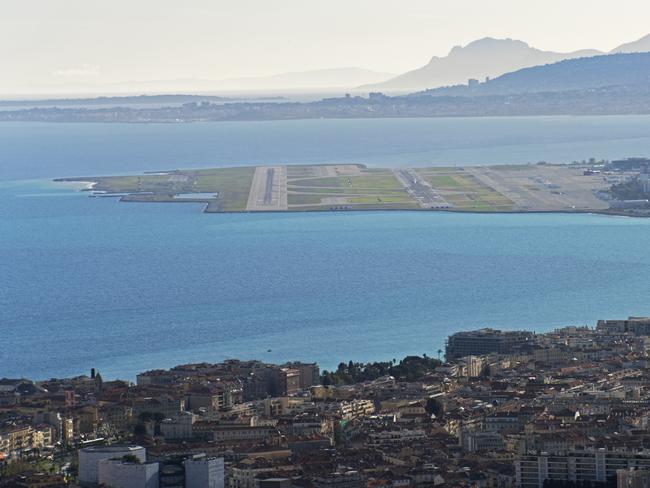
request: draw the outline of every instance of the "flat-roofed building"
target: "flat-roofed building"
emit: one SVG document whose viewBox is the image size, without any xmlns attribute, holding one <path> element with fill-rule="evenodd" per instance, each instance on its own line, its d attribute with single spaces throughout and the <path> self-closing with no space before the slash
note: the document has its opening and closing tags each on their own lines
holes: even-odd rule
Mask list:
<svg viewBox="0 0 650 488">
<path fill-rule="evenodd" d="M 197 457 L 185 460 L 183 464 L 185 468 L 185 488 L 224 488 L 224 458 L 219 458 Z"/>
<path fill-rule="evenodd" d="M 325 476 L 313 478 L 312 483 L 315 488 L 362 488 L 366 486 L 366 480 L 363 475 L 356 471 L 349 471 L 342 473 L 335 473 Z"/>
<path fill-rule="evenodd" d="M 159 488 L 159 463 L 155 462 L 140 462 L 128 461 L 117 459 L 104 459 L 99 462 L 98 467 L 98 474 L 99 484 L 105 486 L 112 488 Z"/>
<path fill-rule="evenodd" d="M 446 347 L 446 351 L 445 355 L 447 360 L 459 359 L 468 356 L 478 356 L 493 353 L 507 354 L 519 351 L 532 344 L 532 340 L 534 336 L 533 332 L 523 331 L 503 331 L 486 328 L 481 330 L 458 332 L 448 337 Z"/>
<path fill-rule="evenodd" d="M 292 362 L 285 365 L 288 368 L 296 370 L 299 372 L 299 383 L 300 389 L 304 390 L 314 385 L 320 384 L 320 370 L 317 363 L 312 363 Z"/>
<path fill-rule="evenodd" d="M 193 436 L 193 426 L 196 416 L 190 412 L 180 412 L 173 417 L 163 420 L 160 424 L 161 435 L 167 440 L 174 440 L 191 439 Z"/>
<path fill-rule="evenodd" d="M 79 481 L 81 486 L 96 486 L 99 482 L 99 463 L 104 460 L 117 459 L 127 456 L 134 456 L 143 464 L 146 460 L 146 449 L 140 446 L 94 446 L 79 449 Z"/>
<path fill-rule="evenodd" d="M 232 425 L 218 425 L 211 429 L 212 435 L 212 439 L 217 442 L 227 442 L 254 441 L 270 441 L 271 439 L 279 437 L 278 429 L 274 427 L 264 426 Z"/>
<path fill-rule="evenodd" d="M 617 477 L 617 488 L 650 488 L 650 470 L 644 469 L 639 470 L 637 469 L 622 469 L 617 471 L 616 475 Z"/>
<path fill-rule="evenodd" d="M 572 451 L 562 454 L 551 454 L 544 452 L 534 455 L 525 456 L 515 461 L 516 477 L 516 484 L 518 488 L 541 488 L 545 480 L 551 480 L 576 482 L 580 481 L 603 482 L 613 479 L 617 476 L 617 471 L 624 469 L 650 469 L 650 451 L 594 449 Z"/>
<path fill-rule="evenodd" d="M 609 333 L 627 333 L 640 336 L 650 335 L 650 317 L 629 317 L 628 319 L 614 320 L 599 320 L 597 323 L 597 330 Z"/>
</svg>

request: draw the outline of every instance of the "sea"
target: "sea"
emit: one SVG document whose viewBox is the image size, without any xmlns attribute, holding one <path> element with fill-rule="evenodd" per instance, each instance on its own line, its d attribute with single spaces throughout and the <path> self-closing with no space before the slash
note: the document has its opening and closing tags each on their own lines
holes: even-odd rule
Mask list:
<svg viewBox="0 0 650 488">
<path fill-rule="evenodd" d="M 439 355 L 449 333 L 483 327 L 544 331 L 567 325 L 594 325 L 597 319 L 650 314 L 650 219 L 564 214 L 468 214 L 409 212 L 359 212 L 248 214 L 204 214 L 199 204 L 120 203 L 116 198 L 90 197 L 79 184 L 53 183 L 55 177 L 135 173 L 178 168 L 244 165 L 348 162 L 379 166 L 426 166 L 515 163 L 650 156 L 650 116 L 275 121 L 180 124 L 116 124 L 0 123 L 0 376 L 39 379 L 87 374 L 93 366 L 106 378 L 134 379 L 137 372 L 179 364 L 235 358 L 280 362 L 291 360 L 315 361 L 328 370 L 342 361 L 396 360 L 411 354 Z"/>
</svg>

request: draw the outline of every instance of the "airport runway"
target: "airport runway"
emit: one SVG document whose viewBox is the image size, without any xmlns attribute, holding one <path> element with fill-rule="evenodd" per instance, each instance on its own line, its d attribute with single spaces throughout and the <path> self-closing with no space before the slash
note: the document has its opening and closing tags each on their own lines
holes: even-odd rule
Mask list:
<svg viewBox="0 0 650 488">
<path fill-rule="evenodd" d="M 425 181 L 415 170 L 409 169 L 399 169 L 393 171 L 394 175 L 404 186 L 411 197 L 417 201 L 421 208 L 435 208 L 439 209 L 446 208 L 450 208 L 454 205 L 448 202 Z"/>
<path fill-rule="evenodd" d="M 248 200 L 246 210 L 251 211 L 272 211 L 287 210 L 287 172 L 285 166 L 274 166 L 270 167 L 256 167 L 252 182 Z"/>
</svg>

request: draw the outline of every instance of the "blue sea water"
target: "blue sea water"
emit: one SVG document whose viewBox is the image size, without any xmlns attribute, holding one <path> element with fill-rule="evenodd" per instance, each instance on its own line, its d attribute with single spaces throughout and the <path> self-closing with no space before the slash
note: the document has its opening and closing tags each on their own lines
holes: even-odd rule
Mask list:
<svg viewBox="0 0 650 488">
<path fill-rule="evenodd" d="M 391 212 L 300 214 L 203 214 L 197 204 L 126 204 L 111 198 L 92 198 L 68 185 L 51 183 L 46 177 L 147 171 L 182 166 L 359 160 L 372 164 L 506 162 L 642 155 L 650 150 L 650 118 L 599 118 L 482 119 L 367 121 L 327 121 L 175 125 L 7 124 L 0 127 L 0 375 L 40 378 L 84 373 L 94 366 L 106 377 L 133 378 L 138 371 L 192 361 L 215 361 L 230 357 L 281 361 L 291 359 L 314 360 L 329 368 L 341 361 L 391 359 L 414 353 L 435 355 L 450 332 L 484 326 L 545 330 L 562 325 L 593 324 L 596 319 L 650 314 L 650 220 L 584 215 L 493 215 Z"/>
<path fill-rule="evenodd" d="M 175 168 L 292 163 L 353 162 L 379 166 L 523 163 L 543 161 L 563 163 L 595 157 L 609 159 L 633 156 L 650 156 L 650 115 L 633 116 L 563 117 L 497 117 L 491 118 L 318 120 L 176 124 L 93 124 L 3 123 L 0 127 L 0 180 L 139 172 Z"/>
</svg>

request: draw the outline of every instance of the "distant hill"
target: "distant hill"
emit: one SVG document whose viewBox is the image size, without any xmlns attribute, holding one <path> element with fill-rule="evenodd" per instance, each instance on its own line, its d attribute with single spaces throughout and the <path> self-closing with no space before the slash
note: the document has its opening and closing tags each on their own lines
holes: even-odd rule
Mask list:
<svg viewBox="0 0 650 488">
<path fill-rule="evenodd" d="M 360 85 L 381 81 L 393 76 L 394 74 L 383 72 L 378 72 L 361 68 L 351 67 L 344 67 L 340 68 L 324 69 L 298 72 L 291 72 L 268 76 L 236 78 L 214 81 L 213 89 L 254 90 L 272 90 L 318 88 L 339 88 L 352 89 Z"/>
<path fill-rule="evenodd" d="M 123 96 L 107 96 L 76 98 L 40 99 L 0 100 L 0 107 L 9 106 L 17 107 L 24 106 L 78 106 L 89 105 L 98 106 L 105 105 L 109 106 L 163 104 L 179 104 L 193 102 L 221 102 L 234 100 L 235 99 L 216 96 L 193 95 L 177 94 L 170 94 L 168 95 L 145 95 Z"/>
<path fill-rule="evenodd" d="M 352 90 L 359 85 L 378 82 L 393 77 L 394 73 L 376 71 L 353 67 L 336 68 L 289 72 L 267 76 L 219 79 L 179 78 L 178 79 L 129 81 L 112 83 L 64 83 L 26 87 L 24 93 L 45 93 L 49 97 L 53 94 L 64 96 L 77 96 L 77 94 L 121 94 L 144 93 L 152 94 L 197 93 L 212 94 L 223 92 L 236 93 L 238 97 L 248 92 L 257 95 L 275 92 L 304 91 L 319 92 L 325 89 Z"/>
<path fill-rule="evenodd" d="M 584 90 L 608 87 L 623 87 L 648 86 L 650 82 L 650 53 L 636 53 L 634 54 L 615 54 L 568 60 L 552 64 L 522 69 L 474 86 L 465 85 L 428 90 L 422 93 L 434 96 L 477 96 Z"/>
<path fill-rule="evenodd" d="M 378 91 L 412 91 L 466 83 L 470 78 L 483 80 L 487 77 L 491 78 L 527 67 L 552 63 L 566 59 L 571 59 L 598 55 L 603 53 L 596 50 L 584 50 L 567 53 L 560 53 L 540 50 L 532 47 L 522 41 L 510 39 L 504 39 L 485 38 L 473 42 L 464 47 L 458 46 L 454 47 L 446 57 L 433 57 L 428 64 L 418 69 L 403 74 L 383 82 L 362 86 L 361 88 Z"/>
<path fill-rule="evenodd" d="M 612 54 L 625 53 L 629 53 L 650 52 L 650 34 L 636 41 L 619 46 L 611 51 Z"/>
</svg>

